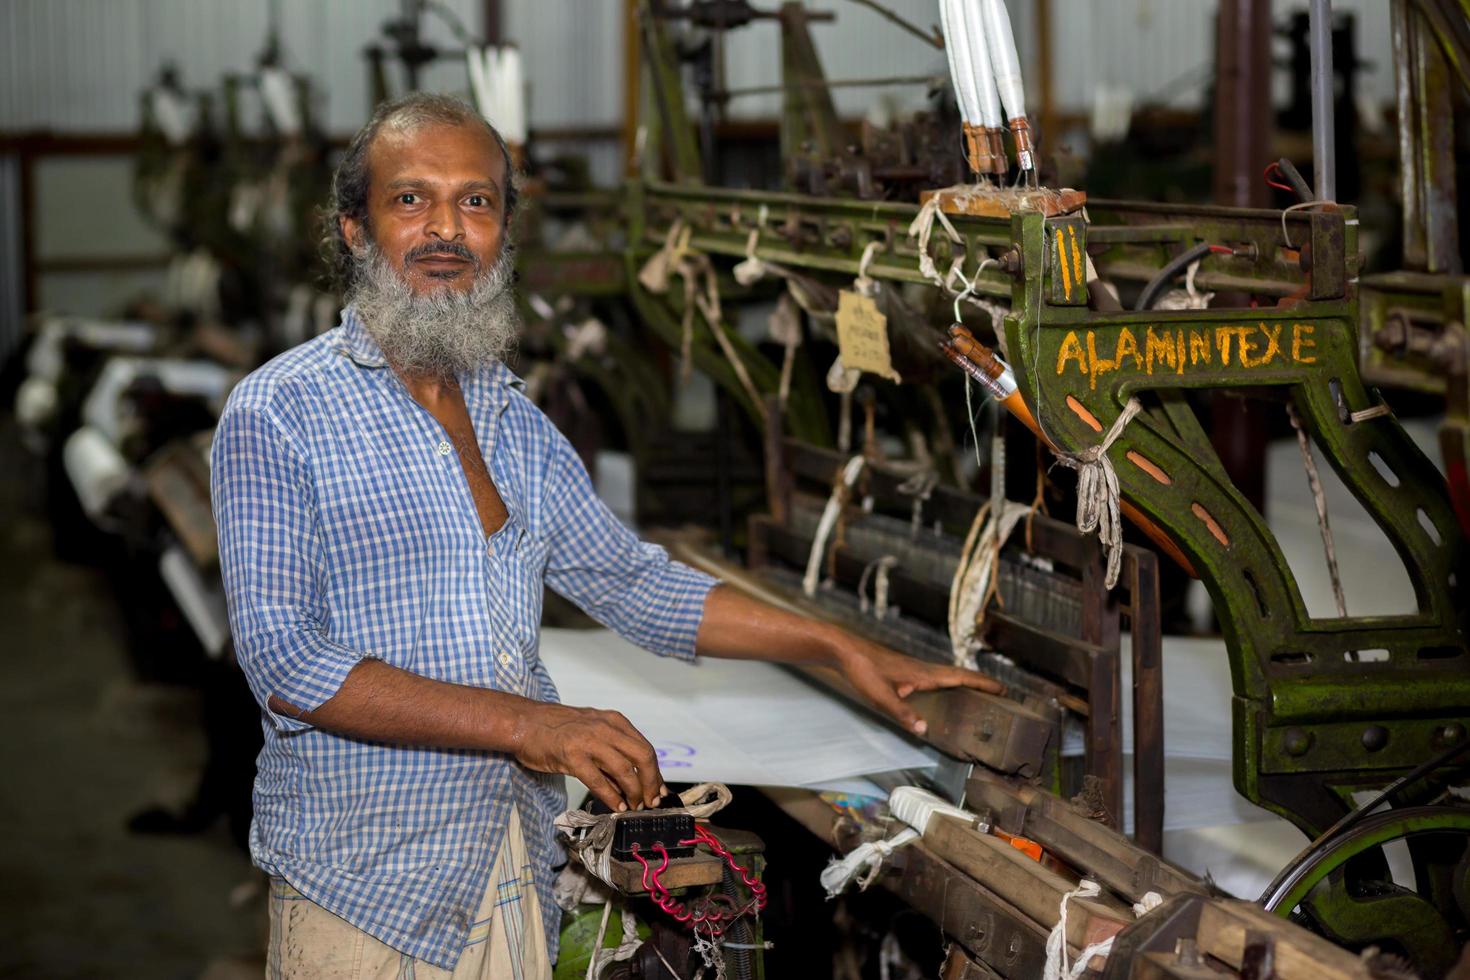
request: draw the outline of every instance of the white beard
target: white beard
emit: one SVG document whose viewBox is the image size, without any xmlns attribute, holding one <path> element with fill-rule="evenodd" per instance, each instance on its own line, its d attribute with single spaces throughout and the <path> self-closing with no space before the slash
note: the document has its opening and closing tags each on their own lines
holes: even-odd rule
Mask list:
<svg viewBox="0 0 1470 980">
<path fill-rule="evenodd" d="M 357 263 L 346 299 L 394 368 L 447 379 L 501 360 L 513 350 L 521 325 L 513 291 L 514 251 L 507 243 L 496 262 L 486 270 L 476 269 L 474 283 L 467 293 L 446 285 L 422 294 L 415 294 L 403 273 L 390 263 L 375 243 L 369 242 Z"/>
</svg>

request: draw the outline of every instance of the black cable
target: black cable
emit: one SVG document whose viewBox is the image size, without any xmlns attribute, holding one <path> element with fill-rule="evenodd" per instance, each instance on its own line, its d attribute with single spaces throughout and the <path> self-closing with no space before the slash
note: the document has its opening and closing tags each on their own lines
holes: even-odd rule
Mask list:
<svg viewBox="0 0 1470 980">
<path fill-rule="evenodd" d="M 1284 867 L 1263 893 L 1258 903 L 1263 904 L 1274 895 L 1280 894 L 1283 883 L 1290 877 L 1297 868 L 1311 860 L 1330 843 L 1340 837 L 1352 827 L 1363 820 L 1405 786 L 1414 782 L 1425 775 L 1450 763 L 1470 749 L 1470 738 L 1456 745 L 1423 763 L 1396 779 L 1370 801 L 1347 813 L 1314 840 Z"/>
<path fill-rule="evenodd" d="M 1170 261 L 1152 278 L 1139 295 L 1134 307 L 1135 312 L 1150 309 L 1160 293 L 1178 274 L 1186 269 L 1190 264 L 1211 252 L 1211 245 L 1207 243 L 1199 243 Z"/>
<path fill-rule="evenodd" d="M 1307 202 L 1315 199 L 1313 192 L 1299 171 L 1288 158 L 1282 157 L 1277 162 L 1280 171 L 1292 188 L 1299 202 Z"/>
</svg>

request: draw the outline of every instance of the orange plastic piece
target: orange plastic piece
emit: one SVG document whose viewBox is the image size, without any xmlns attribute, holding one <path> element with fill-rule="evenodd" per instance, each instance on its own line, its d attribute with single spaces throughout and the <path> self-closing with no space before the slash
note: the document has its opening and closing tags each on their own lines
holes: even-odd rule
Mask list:
<svg viewBox="0 0 1470 980">
<path fill-rule="evenodd" d="M 993 833 L 1008 843 L 1014 848 L 1025 854 L 1033 860 L 1040 862 L 1043 856 L 1043 849 L 1040 844 L 1027 838 L 1009 834 L 998 828 L 993 828 Z"/>
</svg>

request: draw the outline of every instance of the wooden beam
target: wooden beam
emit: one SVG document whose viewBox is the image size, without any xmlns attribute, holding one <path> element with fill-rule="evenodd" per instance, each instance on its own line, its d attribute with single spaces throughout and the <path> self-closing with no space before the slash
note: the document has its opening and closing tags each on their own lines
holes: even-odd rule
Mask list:
<svg viewBox="0 0 1470 980">
<path fill-rule="evenodd" d="M 1010 903 L 1030 919 L 1048 931 L 1056 925 L 1063 896 L 1077 888 L 1077 884 L 1016 849 L 1000 837 L 982 831 L 957 818 L 937 814 L 930 819 L 923 841 L 934 853 Z M 1132 910 L 1106 893 L 1090 898 L 1071 898 L 1068 903 L 1066 943 L 1078 949 L 1109 939 L 1135 920 Z"/>
<path fill-rule="evenodd" d="M 1088 818 L 1060 798 L 1029 785 L 1009 783 L 980 774 L 967 782 L 966 799 L 969 807 L 977 811 L 989 810 L 996 825 L 1008 832 L 1035 840 L 1075 867 L 1086 868 L 1089 875 L 1105 887 L 1133 901 L 1141 901 L 1146 893 L 1154 890 L 1166 898 L 1179 894 L 1207 894 L 1207 889 L 1202 881 L 1140 848 L 1118 832 Z"/>
</svg>

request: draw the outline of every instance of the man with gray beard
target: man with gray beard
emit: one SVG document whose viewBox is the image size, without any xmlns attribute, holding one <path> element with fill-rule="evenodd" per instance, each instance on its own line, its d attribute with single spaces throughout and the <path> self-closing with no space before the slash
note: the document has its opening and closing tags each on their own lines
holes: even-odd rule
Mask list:
<svg viewBox="0 0 1470 980">
<path fill-rule="evenodd" d="M 628 639 L 662 656 L 751 658 L 832 666 L 873 704 L 916 732 L 924 726 L 904 700 L 915 691 L 961 685 L 993 691 L 999 686 L 975 673 L 916 662 L 834 628 L 784 613 L 721 586 L 638 539 L 600 503 L 578 458 L 502 362 L 517 334 L 510 235 L 516 192 L 509 155 L 500 136 L 465 104 L 441 96 L 415 95 L 382 106 L 352 141 L 334 179 L 328 247 L 349 299 L 339 327 L 274 359 L 236 386 L 218 424 L 212 455 L 212 493 L 236 656 L 262 709 L 265 744 L 258 761 L 251 844 L 254 861 L 271 875 L 269 976 L 550 977 L 560 915 L 551 897 L 552 868 L 562 860 L 551 822 L 565 806 L 562 775 L 574 776 L 614 810 L 651 806 L 666 792 L 653 748 L 620 713 L 561 705 L 537 652 L 543 588 L 549 586 Z"/>
</svg>

